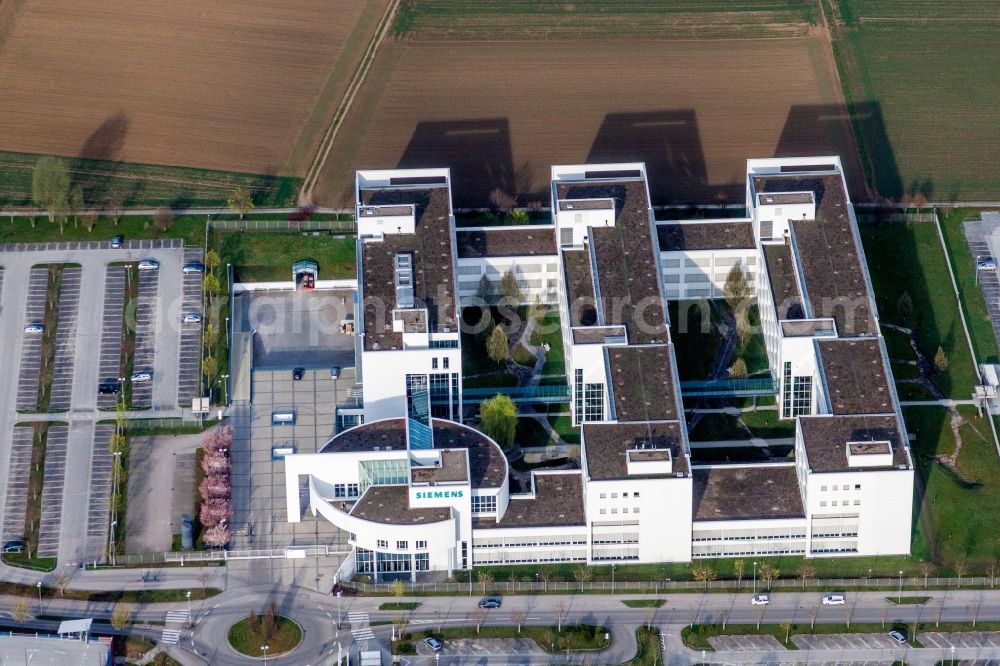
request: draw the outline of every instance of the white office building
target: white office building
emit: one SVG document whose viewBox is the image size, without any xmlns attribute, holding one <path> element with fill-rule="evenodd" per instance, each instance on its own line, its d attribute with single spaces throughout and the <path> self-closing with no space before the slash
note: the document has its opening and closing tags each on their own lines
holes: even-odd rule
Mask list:
<svg viewBox="0 0 1000 666">
<path fill-rule="evenodd" d="M 337 418 L 342 428 L 319 453 L 285 457 L 288 521 L 297 523 L 307 509 L 349 533 L 354 554 L 343 573 L 413 577 L 424 571 L 450 572 L 482 565 L 548 562 L 685 562 L 695 558 L 797 554 L 809 557 L 908 553 L 910 544 L 913 470 L 908 441 L 878 324 L 871 286 L 839 158 L 749 160 L 746 219 L 654 221 L 643 163 L 553 166 L 550 225 L 456 229 L 452 212 L 449 171 L 441 169 L 358 172 L 358 372 L 364 398 Z M 572 419 L 582 427 L 580 470 L 533 472 L 527 488 L 512 488 L 507 461 L 496 443 L 462 422 L 460 307 L 475 302 L 482 276 L 496 283 L 510 269 L 530 298 L 559 308 Z M 760 315 L 780 418 L 796 420 L 794 462 L 762 464 L 692 464 L 666 301 L 719 297 L 733 265 L 746 272 Z"/>
</svg>

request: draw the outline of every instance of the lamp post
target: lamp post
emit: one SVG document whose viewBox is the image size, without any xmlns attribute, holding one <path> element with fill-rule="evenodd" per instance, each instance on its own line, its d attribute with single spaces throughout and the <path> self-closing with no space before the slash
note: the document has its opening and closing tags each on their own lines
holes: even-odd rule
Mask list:
<svg viewBox="0 0 1000 666">
<path fill-rule="evenodd" d="M 39 601 L 39 611 L 41 610 L 42 600 L 42 582 L 37 580 L 36 585 Z"/>
<path fill-rule="evenodd" d="M 898 591 L 897 604 L 901 604 L 901 598 L 902 576 L 903 572 L 901 569 L 899 572 L 899 586 Z"/>
<path fill-rule="evenodd" d="M 954 666 L 955 662 L 955 647 L 953 644 L 950 648 L 951 654 L 951 661 L 953 666 Z"/>
<path fill-rule="evenodd" d="M 615 592 L 615 567 L 616 567 L 615 563 L 612 563 L 612 594 L 616 593 Z"/>
<path fill-rule="evenodd" d="M 263 653 L 263 662 L 264 666 L 268 665 L 267 664 L 267 650 L 269 649 L 269 645 L 262 645 L 260 648 Z"/>
<path fill-rule="evenodd" d="M 756 594 L 756 573 L 757 563 L 755 560 L 753 563 L 753 593 Z"/>
</svg>

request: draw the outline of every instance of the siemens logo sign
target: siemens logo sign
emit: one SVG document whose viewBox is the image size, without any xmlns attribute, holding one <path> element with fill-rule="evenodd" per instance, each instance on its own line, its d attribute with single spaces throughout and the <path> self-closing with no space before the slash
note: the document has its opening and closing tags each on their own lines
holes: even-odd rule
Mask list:
<svg viewBox="0 0 1000 666">
<path fill-rule="evenodd" d="M 458 490 L 460 491 L 420 491 L 416 492 L 415 497 L 417 499 L 429 499 L 452 498 L 460 498 L 464 496 L 464 491 Z"/>
</svg>

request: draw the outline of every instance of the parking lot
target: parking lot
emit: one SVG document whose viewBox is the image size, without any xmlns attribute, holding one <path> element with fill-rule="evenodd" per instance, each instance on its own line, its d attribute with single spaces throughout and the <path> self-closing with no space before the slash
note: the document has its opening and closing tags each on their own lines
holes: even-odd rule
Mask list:
<svg viewBox="0 0 1000 666">
<path fill-rule="evenodd" d="M 148 408 L 149 417 L 181 417 L 179 402 L 198 380 L 200 327 L 181 344 L 180 313 L 189 309 L 200 312 L 201 275 L 185 279 L 181 269 L 187 258 L 200 256 L 200 251 L 185 254 L 179 240 L 130 242 L 115 250 L 106 242 L 28 244 L 0 246 L 3 284 L 0 299 L 0 373 L 18 380 L 0 384 L 0 478 L 4 483 L 1 510 L 4 540 L 23 538 L 28 501 L 38 501 L 40 513 L 38 557 L 56 556 L 62 564 L 103 557 L 107 539 L 109 484 L 112 457 L 107 450 L 112 427 L 95 423 L 108 415 L 98 409 L 115 409 L 117 396 L 98 394 L 98 383 L 119 379 L 125 311 L 126 264 L 135 265 L 140 259 L 156 259 L 160 270 L 141 273 L 139 289 L 136 369 L 151 371 L 155 380 L 137 388 L 137 402 Z M 50 410 L 71 412 L 70 426 L 54 425 L 49 429 L 42 489 L 38 499 L 28 497 L 33 429 L 24 425 L 36 420 L 43 335 L 24 332 L 27 324 L 44 321 L 48 281 L 48 265 L 63 264 L 58 320 L 55 325 Z M 186 384 L 180 379 L 186 370 Z"/>
<path fill-rule="evenodd" d="M 822 634 L 801 634 L 792 636 L 791 641 L 800 649 L 842 650 L 851 649 L 895 649 L 901 646 L 889 638 L 887 628 L 886 632 L 878 633 Z"/>
<path fill-rule="evenodd" d="M 58 318 L 49 407 L 49 411 L 68 411 L 71 405 L 74 363 L 76 356 L 76 341 L 82 271 L 80 267 L 66 267 L 62 271 L 58 305 Z"/>
<path fill-rule="evenodd" d="M 954 647 L 1000 647 L 1000 632 L 924 632 L 919 635 L 919 641 L 926 647 L 945 648 Z"/>
<path fill-rule="evenodd" d="M 42 334 L 24 334 L 22 338 L 20 361 L 20 370 L 18 376 L 16 407 L 18 411 L 33 411 L 37 408 L 38 388 L 38 378 L 41 366 L 42 346 Z M 30 268 L 28 280 L 27 301 L 25 312 L 25 323 L 40 323 L 44 321 L 48 276 L 48 271 L 45 267 Z"/>
<path fill-rule="evenodd" d="M 982 213 L 982 221 L 965 222 L 963 227 L 973 260 L 987 257 L 1000 258 L 1000 214 L 990 213 Z M 977 271 L 977 278 L 984 297 L 995 335 L 1000 341 L 1000 280 L 996 271 Z"/>
<path fill-rule="evenodd" d="M 348 290 L 329 290 L 313 291 L 298 290 L 290 291 L 245 292 L 236 297 L 236 331 L 253 332 L 253 366 L 259 369 L 288 369 L 298 366 L 310 368 L 349 367 L 354 366 L 355 338 L 352 334 L 354 306 L 352 292 Z"/>
<path fill-rule="evenodd" d="M 723 635 L 708 638 L 709 644 L 717 651 L 782 651 L 786 649 L 777 639 L 769 635 L 759 635 L 731 636 Z"/>
</svg>

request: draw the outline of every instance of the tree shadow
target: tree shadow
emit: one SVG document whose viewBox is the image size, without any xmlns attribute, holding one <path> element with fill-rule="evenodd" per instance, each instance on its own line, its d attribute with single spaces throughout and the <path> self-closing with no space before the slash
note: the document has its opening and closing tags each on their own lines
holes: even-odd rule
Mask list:
<svg viewBox="0 0 1000 666">
<path fill-rule="evenodd" d="M 70 165 L 71 179 L 82 188 L 85 202 L 89 205 L 101 204 L 106 201 L 111 193 L 120 163 L 120 156 L 129 127 L 129 119 L 120 112 L 106 118 L 89 136 Z M 124 193 L 114 193 L 124 200 Z"/>
<path fill-rule="evenodd" d="M 606 114 L 587 156 L 587 163 L 618 162 L 645 162 L 651 197 L 655 205 L 708 200 L 716 196 L 717 192 L 708 182 L 707 170 L 701 137 L 695 112 L 692 108 L 646 112 L 620 113 Z M 725 186 L 734 190 L 730 195 L 736 195 L 739 184 Z"/>
<path fill-rule="evenodd" d="M 488 118 L 445 121 L 424 121 L 418 123 L 408 144 L 395 168 L 422 168 L 447 167 L 451 169 L 453 203 L 455 207 L 483 207 L 488 205 L 490 192 L 498 187 L 511 194 L 527 194 L 522 188 L 530 187 L 531 169 L 527 164 L 518 171 L 513 164 L 509 122 L 507 118 Z"/>
</svg>

